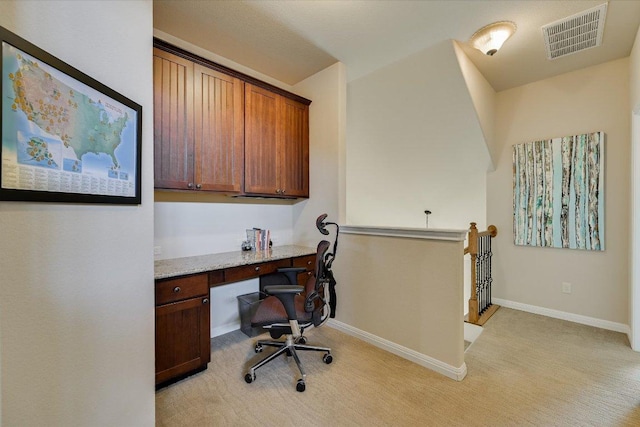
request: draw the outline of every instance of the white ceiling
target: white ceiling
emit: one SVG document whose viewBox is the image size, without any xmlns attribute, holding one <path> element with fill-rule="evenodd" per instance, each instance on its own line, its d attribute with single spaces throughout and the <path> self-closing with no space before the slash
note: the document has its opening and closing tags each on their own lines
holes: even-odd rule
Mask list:
<svg viewBox="0 0 640 427">
<path fill-rule="evenodd" d="M 629 56 L 640 22 L 640 0 L 609 0 L 602 46 L 551 61 L 546 58 L 541 26 L 607 2 L 605 0 L 553 1 L 376 1 L 330 0 L 298 1 L 282 0 L 258 1 L 154 0 L 154 28 L 215 53 L 288 84 L 292 85 L 338 61 L 346 64 L 349 81 L 448 39 L 457 40 L 465 52 L 494 88 L 499 91 L 589 66 Z M 467 44 L 469 37 L 480 27 L 499 20 L 509 20 L 516 23 L 518 31 L 494 57 L 487 57 Z"/>
</svg>

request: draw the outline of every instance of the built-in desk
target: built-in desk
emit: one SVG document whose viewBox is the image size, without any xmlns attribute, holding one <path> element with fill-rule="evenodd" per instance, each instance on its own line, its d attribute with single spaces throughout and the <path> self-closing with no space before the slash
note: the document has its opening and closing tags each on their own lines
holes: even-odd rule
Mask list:
<svg viewBox="0 0 640 427">
<path fill-rule="evenodd" d="M 271 273 L 282 267 L 304 267 L 310 272 L 314 268 L 315 249 L 292 245 L 273 247 L 267 251 L 238 251 L 155 261 L 156 348 L 156 387 L 162 386 L 207 368 L 211 353 L 210 344 L 210 322 L 209 289 L 212 287 L 254 278 Z"/>
</svg>

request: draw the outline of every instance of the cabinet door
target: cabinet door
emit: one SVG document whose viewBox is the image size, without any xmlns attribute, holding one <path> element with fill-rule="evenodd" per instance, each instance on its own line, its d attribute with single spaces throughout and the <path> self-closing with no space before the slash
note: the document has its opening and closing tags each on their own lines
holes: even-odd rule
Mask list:
<svg viewBox="0 0 640 427">
<path fill-rule="evenodd" d="M 156 385 L 196 370 L 205 368 L 210 360 L 210 307 L 208 297 L 204 296 L 156 307 L 156 342 L 155 346 L 156 360 Z"/>
<path fill-rule="evenodd" d="M 279 160 L 278 164 L 279 176 L 279 187 L 284 196 L 309 197 L 309 141 L 308 106 L 298 102 L 283 97 L 279 107 L 278 124 L 278 134 Z"/>
<path fill-rule="evenodd" d="M 244 187 L 246 193 L 273 195 L 279 195 L 277 176 L 276 124 L 278 95 L 245 82 L 245 180 Z"/>
<path fill-rule="evenodd" d="M 179 189 L 188 189 L 193 180 L 193 63 L 185 59 L 158 49 L 154 49 L 153 67 L 154 71 L 154 180 L 156 188 Z"/>
<path fill-rule="evenodd" d="M 244 104 L 243 81 L 196 64 L 195 69 L 195 167 L 194 180 L 196 189 L 214 191 L 241 192 L 242 186 L 244 159 Z"/>
</svg>

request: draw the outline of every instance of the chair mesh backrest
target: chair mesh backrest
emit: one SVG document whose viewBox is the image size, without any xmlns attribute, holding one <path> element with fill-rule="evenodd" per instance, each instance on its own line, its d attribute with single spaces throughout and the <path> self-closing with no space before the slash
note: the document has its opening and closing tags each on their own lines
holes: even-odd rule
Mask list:
<svg viewBox="0 0 640 427">
<path fill-rule="evenodd" d="M 326 265 L 325 264 L 325 259 L 326 253 L 330 246 L 330 242 L 323 240 L 318 243 L 316 257 L 316 261 L 314 275 L 317 282 L 324 278 L 325 274 Z M 317 291 L 317 284 L 315 287 Z"/>
<path fill-rule="evenodd" d="M 314 274 L 307 282 L 305 288 L 306 299 L 305 306 L 305 312 L 312 312 L 312 320 L 315 326 L 318 326 L 323 320 L 323 313 L 324 305 L 323 300 L 326 290 L 322 288 L 324 284 L 325 271 L 326 267 L 325 262 L 325 257 L 330 244 L 328 241 L 323 240 L 318 243 L 316 257 L 316 264 Z M 310 303 L 310 307 L 306 305 Z"/>
</svg>

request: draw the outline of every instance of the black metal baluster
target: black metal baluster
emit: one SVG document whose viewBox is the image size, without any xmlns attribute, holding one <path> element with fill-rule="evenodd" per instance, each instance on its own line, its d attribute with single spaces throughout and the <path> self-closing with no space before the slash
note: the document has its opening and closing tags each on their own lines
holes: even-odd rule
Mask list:
<svg viewBox="0 0 640 427">
<path fill-rule="evenodd" d="M 481 240 L 478 236 L 477 240 L 477 244 L 478 252 L 476 260 L 476 288 L 478 303 L 478 316 L 482 311 L 482 292 L 481 267 L 482 269 L 481 262 L 481 249 L 480 244 Z"/>
<path fill-rule="evenodd" d="M 484 246 L 483 238 L 479 236 L 480 260 L 480 265 L 481 263 L 480 271 L 481 277 L 480 281 L 482 290 L 482 297 L 480 305 L 480 314 L 484 311 L 485 297 L 484 274 L 484 251 L 483 244 Z"/>
<path fill-rule="evenodd" d="M 489 289 L 489 304 L 492 305 L 492 294 L 491 290 L 492 282 L 492 255 L 491 240 L 491 236 L 489 236 L 488 245 L 488 261 L 489 283 L 488 282 Z"/>
<path fill-rule="evenodd" d="M 485 256 L 485 281 L 486 293 L 485 310 L 491 305 L 490 294 L 490 261 L 488 255 L 489 254 L 490 236 L 486 235 L 488 236 L 484 236 L 485 242 L 484 246 Z"/>
<path fill-rule="evenodd" d="M 484 237 L 480 237 L 480 249 L 482 252 L 482 310 L 483 314 L 484 312 L 487 308 L 487 284 L 485 280 L 485 273 L 484 244 Z"/>
</svg>

